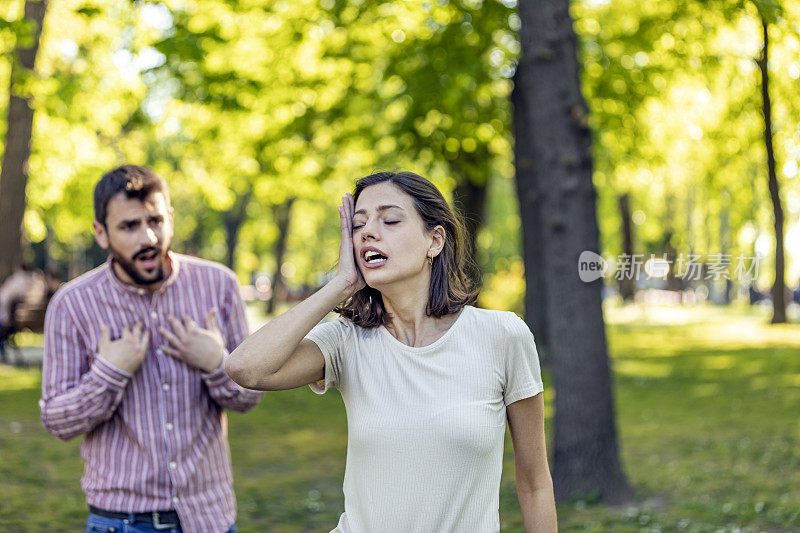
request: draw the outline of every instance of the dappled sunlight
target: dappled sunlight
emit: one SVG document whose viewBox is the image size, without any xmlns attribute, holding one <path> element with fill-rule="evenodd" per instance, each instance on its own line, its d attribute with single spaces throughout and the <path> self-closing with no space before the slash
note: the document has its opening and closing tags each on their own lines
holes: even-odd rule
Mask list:
<svg viewBox="0 0 800 533">
<path fill-rule="evenodd" d="M 729 369 L 735 366 L 739 362 L 732 355 L 718 355 L 714 356 L 705 356 L 699 361 L 701 366 L 706 369 L 719 370 Z"/>
<path fill-rule="evenodd" d="M 306 428 L 288 432 L 278 438 L 283 445 L 287 445 L 291 448 L 293 452 L 299 455 L 316 453 L 329 447 L 330 437 L 326 438 L 317 430 L 310 428 Z"/>
<path fill-rule="evenodd" d="M 0 364 L 0 393 L 8 391 L 16 391 L 28 389 L 38 389 L 41 385 L 41 374 L 40 370 L 36 369 L 16 368 L 5 364 Z"/>
<path fill-rule="evenodd" d="M 772 390 L 770 389 L 789 387 L 800 388 L 800 374 L 791 374 L 787 375 L 768 375 L 756 376 L 751 379 L 749 383 L 749 388 L 753 390 Z"/>
<path fill-rule="evenodd" d="M 787 324 L 771 325 L 760 310 L 727 309 L 713 306 L 676 307 L 631 305 L 606 310 L 605 314 L 608 324 L 610 352 L 615 357 L 634 354 L 638 358 L 686 355 L 687 350 L 715 350 L 726 349 L 739 350 L 744 348 L 765 349 L 773 347 L 800 348 L 800 324 Z M 657 351 L 651 350 L 655 346 L 659 347 Z"/>
<path fill-rule="evenodd" d="M 669 376 L 672 372 L 672 366 L 664 363 L 657 363 L 639 360 L 627 359 L 621 359 L 614 362 L 614 371 L 619 374 L 634 377 L 640 377 L 663 378 Z"/>
<path fill-rule="evenodd" d="M 716 395 L 722 392 L 722 385 L 718 383 L 702 383 L 704 384 L 697 385 L 691 388 L 693 396 L 698 397 L 711 397 Z"/>
</svg>

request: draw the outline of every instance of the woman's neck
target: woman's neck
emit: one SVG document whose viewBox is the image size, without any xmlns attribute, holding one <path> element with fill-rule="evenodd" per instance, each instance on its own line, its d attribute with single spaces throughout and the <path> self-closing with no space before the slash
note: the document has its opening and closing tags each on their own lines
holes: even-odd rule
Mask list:
<svg viewBox="0 0 800 533">
<path fill-rule="evenodd" d="M 449 315 L 438 318 L 427 315 L 427 305 L 429 296 L 427 283 L 424 292 L 406 289 L 402 290 L 381 292 L 384 307 L 389 316 L 389 322 L 386 326 L 390 333 L 404 344 L 414 347 L 425 346 L 435 341 L 443 335 L 455 321 L 457 314 Z"/>
</svg>

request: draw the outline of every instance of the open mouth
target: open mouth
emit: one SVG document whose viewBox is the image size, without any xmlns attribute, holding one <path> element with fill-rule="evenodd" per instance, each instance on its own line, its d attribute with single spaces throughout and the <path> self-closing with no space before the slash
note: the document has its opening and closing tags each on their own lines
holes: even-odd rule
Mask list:
<svg viewBox="0 0 800 533">
<path fill-rule="evenodd" d="M 153 249 L 144 252 L 137 255 L 136 259 L 142 266 L 144 268 L 148 270 L 156 267 L 158 263 L 159 253 L 157 249 Z"/>
<path fill-rule="evenodd" d="M 369 268 L 373 268 L 384 265 L 388 258 L 379 251 L 374 249 L 368 249 L 362 252 L 362 257 L 364 265 Z"/>
</svg>

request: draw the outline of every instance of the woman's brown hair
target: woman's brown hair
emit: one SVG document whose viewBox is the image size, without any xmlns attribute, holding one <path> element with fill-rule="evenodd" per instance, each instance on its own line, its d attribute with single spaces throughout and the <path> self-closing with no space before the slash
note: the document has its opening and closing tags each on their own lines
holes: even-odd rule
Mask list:
<svg viewBox="0 0 800 533">
<path fill-rule="evenodd" d="M 443 250 L 433 259 L 426 314 L 437 318 L 460 311 L 466 305 L 474 304 L 477 297 L 477 289 L 467 273 L 467 268 L 474 268 L 466 242 L 464 225 L 451 208 L 441 193 L 428 179 L 411 172 L 380 172 L 359 179 L 356 183 L 353 197 L 355 203 L 366 187 L 382 183 L 391 183 L 412 197 L 415 209 L 422 219 L 425 230 L 430 231 L 438 225 L 444 227 L 445 239 Z M 366 286 L 334 310 L 357 325 L 368 328 L 388 323 L 389 318 L 378 290 Z"/>
</svg>

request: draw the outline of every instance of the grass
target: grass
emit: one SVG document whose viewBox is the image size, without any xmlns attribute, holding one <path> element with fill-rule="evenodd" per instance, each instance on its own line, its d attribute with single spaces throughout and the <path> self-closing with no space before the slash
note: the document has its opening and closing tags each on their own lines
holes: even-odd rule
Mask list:
<svg viewBox="0 0 800 533">
<path fill-rule="evenodd" d="M 767 326 L 764 314 L 746 309 L 629 307 L 607 310 L 609 347 L 613 357 L 616 408 L 623 466 L 638 495 L 635 501 L 615 509 L 579 501 L 559 505 L 561 531 L 794 531 L 800 529 L 800 364 L 800 325 Z M 306 389 L 268 394 L 257 408 L 246 415 L 229 414 L 230 437 L 241 532 L 291 533 L 328 531 L 336 524 L 343 505 L 341 492 L 346 444 L 346 419 L 341 399 L 335 391 L 320 397 Z M 64 443 L 46 433 L 38 419 L 39 370 L 0 367 L 0 531 L 81 531 L 85 518 L 85 502 L 78 483 L 83 470 L 76 439 Z M 513 456 L 507 439 L 500 501 L 503 532 L 523 531 L 514 489 Z M 548 417 L 552 416 L 552 391 L 548 397 Z"/>
</svg>

